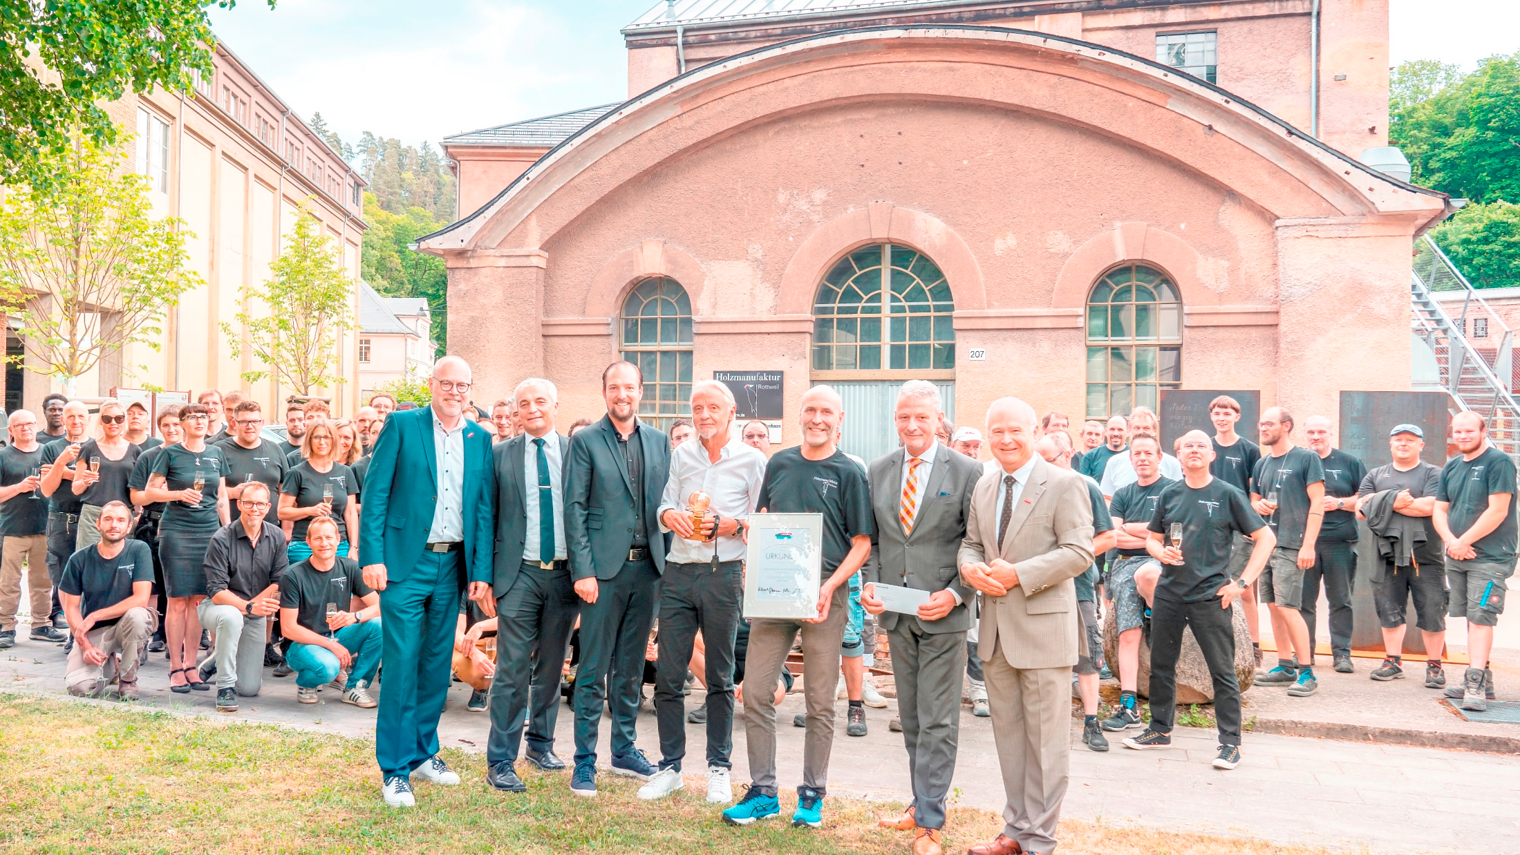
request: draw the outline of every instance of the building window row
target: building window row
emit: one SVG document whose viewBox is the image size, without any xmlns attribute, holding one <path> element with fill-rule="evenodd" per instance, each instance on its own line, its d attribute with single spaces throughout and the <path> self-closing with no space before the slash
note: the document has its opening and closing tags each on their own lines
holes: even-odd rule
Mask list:
<svg viewBox="0 0 1520 855">
<path fill-rule="evenodd" d="M 156 114 L 144 108 L 139 108 L 137 118 L 136 153 L 135 171 L 148 178 L 151 189 L 167 194 L 169 187 L 169 125 Z"/>
</svg>

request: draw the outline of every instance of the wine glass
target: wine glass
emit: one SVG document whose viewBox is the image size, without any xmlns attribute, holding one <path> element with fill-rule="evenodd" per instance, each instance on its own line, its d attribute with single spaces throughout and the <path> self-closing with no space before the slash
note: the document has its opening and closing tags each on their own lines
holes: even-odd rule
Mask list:
<svg viewBox="0 0 1520 855">
<path fill-rule="evenodd" d="M 97 474 L 99 473 L 101 461 L 99 456 L 92 456 L 89 461 L 89 469 L 92 474 Z"/>
<path fill-rule="evenodd" d="M 40 479 L 42 476 L 42 471 L 40 467 L 31 467 L 29 474 L 31 477 L 39 479 L 39 484 L 32 492 L 32 498 L 40 500 L 44 498 L 40 488 Z"/>
<path fill-rule="evenodd" d="M 1271 490 L 1266 497 L 1266 502 L 1273 507 L 1268 519 L 1275 524 L 1275 517 L 1278 506 L 1279 495 L 1276 490 Z"/>
<path fill-rule="evenodd" d="M 192 484 L 192 489 L 198 492 L 203 491 L 206 483 L 206 476 L 203 471 L 197 470 L 194 474 Z"/>
<path fill-rule="evenodd" d="M 1183 525 L 1179 522 L 1174 522 L 1170 525 L 1169 536 L 1173 547 L 1180 550 L 1183 537 Z"/>
<path fill-rule="evenodd" d="M 334 489 L 332 483 L 326 483 L 323 487 L 323 502 L 330 505 L 333 501 L 334 497 Z"/>
<path fill-rule="evenodd" d="M 327 602 L 326 607 L 325 614 L 328 625 L 331 630 L 332 621 L 333 622 L 339 610 L 337 604 L 333 602 Z"/>
</svg>

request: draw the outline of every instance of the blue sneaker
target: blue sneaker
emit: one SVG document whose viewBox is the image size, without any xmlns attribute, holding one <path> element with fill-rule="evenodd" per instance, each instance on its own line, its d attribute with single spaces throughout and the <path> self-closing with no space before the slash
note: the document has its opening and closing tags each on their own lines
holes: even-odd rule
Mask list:
<svg viewBox="0 0 1520 855">
<path fill-rule="evenodd" d="M 658 771 L 656 766 L 648 761 L 642 751 L 636 749 L 630 754 L 612 757 L 611 769 L 614 773 L 646 781 Z"/>
<path fill-rule="evenodd" d="M 765 794 L 751 786 L 738 804 L 724 810 L 721 815 L 724 822 L 733 825 L 746 826 L 756 821 L 779 815 L 780 811 L 779 801 L 776 796 Z"/>
<path fill-rule="evenodd" d="M 1265 685 L 1276 685 L 1285 686 L 1296 682 L 1298 675 L 1297 670 L 1280 665 L 1273 668 L 1266 673 L 1257 677 L 1254 683 Z"/>
<path fill-rule="evenodd" d="M 802 786 L 799 790 L 798 805 L 792 817 L 792 823 L 794 827 L 806 827 L 818 828 L 822 826 L 821 805 L 823 796 L 814 789 Z"/>
<path fill-rule="evenodd" d="M 573 794 L 584 797 L 594 797 L 598 794 L 595 780 L 596 774 L 595 765 L 588 763 L 582 764 L 578 763 L 575 768 L 571 782 L 570 789 Z"/>
</svg>

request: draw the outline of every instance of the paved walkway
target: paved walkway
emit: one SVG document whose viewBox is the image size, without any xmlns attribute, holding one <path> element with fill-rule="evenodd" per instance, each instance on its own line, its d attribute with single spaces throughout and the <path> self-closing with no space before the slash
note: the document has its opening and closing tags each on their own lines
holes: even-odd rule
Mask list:
<svg viewBox="0 0 1520 855">
<path fill-rule="evenodd" d="M 1182 728 L 1169 752 L 1134 752 L 1117 745 L 1105 755 L 1074 747 L 1066 816 L 1178 830 L 1200 831 L 1382 853 L 1447 852 L 1520 853 L 1520 759 L 1506 755 L 1248 733 L 1241 768 L 1227 773 L 1210 768 L 1215 742 L 1212 732 Z M 832 792 L 901 802 L 907 799 L 906 757 L 900 735 L 887 731 L 892 709 L 867 711 L 871 734 L 858 740 L 843 736 L 843 702 L 830 779 Z M 372 737 L 374 713 L 338 703 L 330 690 L 316 707 L 296 704 L 294 680 L 268 678 L 260 698 L 243 699 L 239 719 L 357 737 Z M 954 782 L 960 804 L 1001 811 L 1003 793 L 989 721 L 963 713 L 960 753 Z M 64 661 L 60 646 L 30 642 L 23 637 L 14 648 L 0 653 L 0 688 L 61 695 Z M 212 693 L 168 693 L 167 661 L 154 656 L 142 673 L 145 703 L 163 709 L 216 717 Z M 483 752 L 488 726 L 486 715 L 465 710 L 468 688 L 455 684 L 440 730 L 444 746 Z M 801 769 L 802 733 L 789 725 L 793 713 L 802 711 L 802 698 L 794 694 L 783 703 L 779 761 L 783 786 L 795 785 Z M 656 724 L 646 707 L 639 720 L 639 744 L 652 756 L 657 754 Z M 563 757 L 573 752 L 568 708 L 561 707 L 558 744 Z M 735 778 L 746 780 L 743 726 L 735 730 Z M 693 757 L 701 758 L 704 736 L 699 726 L 689 727 Z M 1370 682 L 1360 675 L 1329 675 L 1335 680 Z M 1502 698 L 1514 694 L 1515 686 L 1500 685 Z"/>
</svg>

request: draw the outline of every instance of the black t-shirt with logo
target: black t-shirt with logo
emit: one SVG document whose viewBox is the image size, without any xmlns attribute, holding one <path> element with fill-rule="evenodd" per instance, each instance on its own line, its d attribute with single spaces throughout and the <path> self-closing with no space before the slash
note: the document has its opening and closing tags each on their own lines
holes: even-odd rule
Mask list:
<svg viewBox="0 0 1520 855">
<path fill-rule="evenodd" d="M 333 463 L 327 473 L 318 472 L 309 461 L 303 460 L 286 474 L 279 491 L 283 495 L 292 495 L 296 497 L 296 508 L 308 508 L 323 504 L 325 488 L 331 487 L 332 515 L 337 525 L 340 542 L 348 539 L 344 513 L 351 497 L 358 492 L 357 484 L 350 468 L 342 464 Z M 313 518 L 304 518 L 293 521 L 292 542 L 304 542 L 309 524 Z"/>
<path fill-rule="evenodd" d="M 822 562 L 824 579 L 838 567 L 849 553 L 853 536 L 875 534 L 874 514 L 871 506 L 867 476 L 863 468 L 837 449 L 831 457 L 818 461 L 806 460 L 798 447 L 776 452 L 767 466 L 757 505 L 771 513 L 820 513 L 823 518 L 823 543 Z"/>
<path fill-rule="evenodd" d="M 275 444 L 261 439 L 259 445 L 252 449 L 244 448 L 234 437 L 217 444 L 226 459 L 227 469 L 225 476 L 228 486 L 233 487 L 252 482 L 263 483 L 270 489 L 270 503 L 277 503 L 280 490 L 289 468 L 283 455 Z M 231 504 L 231 520 L 236 521 L 241 517 L 237 501 Z"/>
<path fill-rule="evenodd" d="M 327 603 L 334 603 L 339 611 L 350 611 L 352 596 L 366 597 L 374 591 L 364 583 L 357 561 L 341 556 L 335 556 L 335 565 L 328 571 L 318 571 L 308 558 L 286 569 L 280 581 L 280 608 L 291 608 L 297 610 L 297 623 L 321 636 L 331 635 L 326 619 Z"/>
<path fill-rule="evenodd" d="M 78 515 L 83 502 L 82 497 L 73 495 L 72 482 L 64 477 L 49 499 L 48 512 Z M 49 441 L 43 448 L 42 466 L 52 465 L 70 444 L 66 437 Z M 74 466 L 72 461 L 69 466 Z"/>
<path fill-rule="evenodd" d="M 1310 508 L 1307 485 L 1324 482 L 1323 470 L 1319 456 L 1308 449 L 1294 446 L 1279 458 L 1266 453 L 1257 464 L 1252 482 L 1251 491 L 1265 499 L 1274 491 L 1278 497 L 1277 510 L 1268 521 L 1277 536 L 1277 547 L 1297 550 L 1302 547 Z"/>
<path fill-rule="evenodd" d="M 47 525 L 48 503 L 46 499 L 38 498 L 40 490 L 24 490 L 0 505 L 0 536 L 32 536 L 46 533 Z M 0 486 L 12 486 L 20 483 L 30 476 L 43 465 L 44 448 L 40 446 L 30 452 L 19 451 L 13 444 L 0 449 Z M 65 481 L 59 490 L 68 490 L 69 482 Z"/>
<path fill-rule="evenodd" d="M 1211 475 L 1249 495 L 1252 475 L 1261 457 L 1260 446 L 1239 436 L 1234 444 L 1227 446 L 1221 445 L 1216 438 L 1210 437 L 1216 457 L 1209 467 Z"/>
<path fill-rule="evenodd" d="M 191 489 L 198 474 L 204 479 L 201 502 L 195 506 L 177 500 L 165 503 L 160 529 L 161 537 L 168 537 L 175 533 L 200 533 L 215 532 L 222 524 L 216 511 L 222 477 L 227 465 L 219 447 L 209 445 L 198 452 L 189 450 L 182 443 L 163 448 L 154 459 L 150 474 L 166 476 L 166 489 L 173 491 Z"/>
<path fill-rule="evenodd" d="M 1203 487 L 1195 489 L 1180 481 L 1171 482 L 1159 498 L 1158 509 L 1148 529 L 1170 539 L 1170 524 L 1179 523 L 1183 526 L 1182 565 L 1164 564 L 1155 594 L 1186 602 L 1199 602 L 1211 599 L 1230 578 L 1229 568 L 1235 532 L 1250 536 L 1266 524 L 1252 508 L 1247 495 L 1215 477 Z"/>
<path fill-rule="evenodd" d="M 1438 496 L 1442 471 L 1439 467 L 1419 460 L 1414 467 L 1407 471 L 1400 471 L 1391 463 L 1373 470 L 1363 477 L 1358 494 L 1364 496 L 1389 490 L 1395 491 L 1408 490 L 1412 499 Z M 1444 554 L 1444 546 L 1433 524 L 1433 516 L 1421 517 L 1427 540 L 1415 546 L 1414 557 L 1421 567 L 1435 568 L 1435 572 L 1440 572 Z"/>
<path fill-rule="evenodd" d="M 1168 486 L 1178 482 L 1162 475 L 1152 484 L 1143 487 L 1137 482 L 1121 488 L 1115 493 L 1109 504 L 1109 517 L 1119 517 L 1124 523 L 1148 523 L 1154 518 L 1161 494 Z M 1118 549 L 1119 553 L 1124 556 L 1140 556 L 1148 554 L 1145 548 L 1138 549 Z"/>
<path fill-rule="evenodd" d="M 1471 527 L 1488 507 L 1490 496 L 1504 492 L 1512 495 L 1508 511 L 1497 528 L 1472 545 L 1478 561 L 1504 563 L 1512 566 L 1516 559 L 1517 535 L 1517 512 L 1514 497 L 1516 490 L 1516 466 L 1507 455 L 1490 446 L 1470 462 L 1460 455 L 1448 461 L 1443 469 L 1437 501 L 1449 503 L 1448 522 L 1451 532 L 1459 538 Z"/>
<path fill-rule="evenodd" d="M 116 605 L 131 596 L 133 584 L 137 582 L 152 582 L 154 578 L 152 553 L 146 544 L 136 539 L 125 539 L 123 549 L 115 558 L 107 559 L 101 555 L 99 543 L 78 551 L 68 559 L 60 579 L 58 587 L 61 592 L 82 598 L 80 606 L 81 616 L 87 618 L 94 612 Z M 108 627 L 120 622 L 118 617 L 97 622 L 94 628 Z"/>
<path fill-rule="evenodd" d="M 1325 487 L 1325 496 L 1329 498 L 1346 498 L 1356 496 L 1366 475 L 1365 467 L 1360 459 L 1340 449 L 1332 449 L 1321 461 Z M 1355 542 L 1360 539 L 1354 510 L 1333 510 L 1326 512 L 1319 537 L 1319 542 Z"/>
<path fill-rule="evenodd" d="M 81 466 L 88 468 L 92 457 L 100 460 L 98 470 L 99 480 L 87 487 L 79 497 L 84 504 L 102 507 L 112 501 L 120 501 L 130 505 L 129 483 L 131 474 L 141 453 L 141 447 L 129 443 L 126 452 L 120 460 L 111 460 L 100 448 L 97 441 L 92 439 L 83 444 L 79 457 L 71 467 L 77 470 Z M 60 489 L 72 489 L 72 482 L 66 482 Z"/>
</svg>

